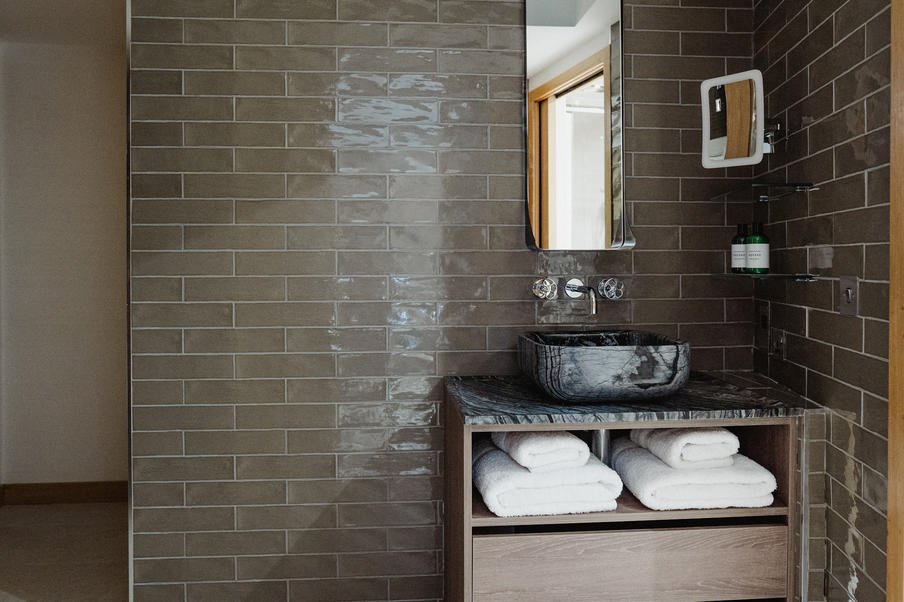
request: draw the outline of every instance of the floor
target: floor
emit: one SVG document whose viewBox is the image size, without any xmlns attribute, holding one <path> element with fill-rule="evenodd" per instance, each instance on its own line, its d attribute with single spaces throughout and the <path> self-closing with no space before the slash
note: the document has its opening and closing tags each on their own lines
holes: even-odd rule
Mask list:
<svg viewBox="0 0 904 602">
<path fill-rule="evenodd" d="M 128 544 L 127 505 L 123 503 L 102 504 L 64 504 L 0 507 L 0 602 L 95 602 L 128 600 Z"/>
</svg>

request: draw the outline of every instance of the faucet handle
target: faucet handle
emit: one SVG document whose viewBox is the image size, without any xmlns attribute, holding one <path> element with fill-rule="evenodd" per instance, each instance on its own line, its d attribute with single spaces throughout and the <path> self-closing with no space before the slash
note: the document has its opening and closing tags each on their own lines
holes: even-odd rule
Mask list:
<svg viewBox="0 0 904 602">
<path fill-rule="evenodd" d="M 543 278 L 535 281 L 532 286 L 532 292 L 537 297 L 544 300 L 554 300 L 557 296 L 558 286 L 554 280 L 550 278 Z"/>
<path fill-rule="evenodd" d="M 625 290 L 625 283 L 615 278 L 609 278 L 604 280 L 601 280 L 598 286 L 598 291 L 602 297 L 612 300 L 619 300 L 624 296 Z"/>
</svg>

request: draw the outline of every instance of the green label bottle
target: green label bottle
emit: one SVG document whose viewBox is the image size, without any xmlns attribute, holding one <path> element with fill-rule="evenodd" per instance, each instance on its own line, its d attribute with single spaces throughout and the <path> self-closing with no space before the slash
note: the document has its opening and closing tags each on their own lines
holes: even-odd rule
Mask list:
<svg viewBox="0 0 904 602">
<path fill-rule="evenodd" d="M 763 223 L 755 223 L 752 229 L 752 233 L 746 237 L 746 256 L 747 260 L 745 273 L 752 274 L 764 274 L 769 273 L 770 268 L 769 259 L 770 261 L 769 240 L 763 233 Z"/>
</svg>

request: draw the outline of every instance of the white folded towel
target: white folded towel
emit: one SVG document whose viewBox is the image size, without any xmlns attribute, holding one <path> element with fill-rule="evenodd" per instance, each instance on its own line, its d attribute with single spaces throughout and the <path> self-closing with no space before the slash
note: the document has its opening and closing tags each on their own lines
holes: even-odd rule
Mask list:
<svg viewBox="0 0 904 602">
<path fill-rule="evenodd" d="M 628 437 L 614 440 L 612 447 L 612 465 L 628 489 L 647 507 L 656 510 L 725 508 L 732 507 L 769 507 L 773 502 L 772 492 L 777 488 L 775 477 L 767 470 L 752 460 L 740 454 L 735 454 L 733 465 L 728 467 L 705 469 L 679 469 L 671 468 L 650 452 L 634 443 Z"/>
<path fill-rule="evenodd" d="M 535 473 L 523 467 L 489 441 L 484 440 L 475 447 L 473 454 L 473 482 L 482 495 L 488 510 L 501 517 L 564 514 L 609 511 L 616 509 L 616 499 L 622 490 L 622 484 L 617 474 L 593 456 L 583 466 L 567 468 L 553 472 Z"/>
<path fill-rule="evenodd" d="M 566 431 L 553 431 L 549 432 L 493 432 L 491 436 L 494 443 L 520 465 L 534 472 L 544 472 L 585 465 L 590 455 L 589 446 L 578 437 Z"/>
<path fill-rule="evenodd" d="M 631 440 L 648 450 L 671 467 L 680 469 L 707 468 L 715 468 L 731 466 L 734 461 L 733 456 L 738 453 L 740 444 L 736 435 L 723 428 L 675 428 L 673 429 L 647 429 L 631 430 L 630 435 Z"/>
</svg>

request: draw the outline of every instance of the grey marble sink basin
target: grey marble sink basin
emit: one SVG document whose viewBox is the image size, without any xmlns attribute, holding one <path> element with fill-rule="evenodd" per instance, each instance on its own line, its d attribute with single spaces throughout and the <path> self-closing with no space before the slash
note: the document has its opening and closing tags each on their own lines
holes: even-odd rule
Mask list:
<svg viewBox="0 0 904 602">
<path fill-rule="evenodd" d="M 617 400 L 649 399 L 671 395 L 680 389 L 688 380 L 690 346 L 657 333 L 641 331 L 597 331 L 593 332 L 532 332 L 519 336 L 519 361 L 521 369 L 537 386 L 555 399 L 571 402 L 597 402 Z"/>
</svg>

